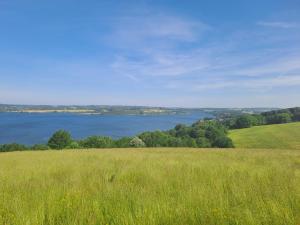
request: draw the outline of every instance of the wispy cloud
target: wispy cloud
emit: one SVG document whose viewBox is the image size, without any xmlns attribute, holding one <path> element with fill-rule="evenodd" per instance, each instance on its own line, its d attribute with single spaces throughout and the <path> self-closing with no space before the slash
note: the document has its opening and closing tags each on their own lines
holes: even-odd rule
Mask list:
<svg viewBox="0 0 300 225">
<path fill-rule="evenodd" d="M 261 60 L 265 62 L 260 62 L 259 60 L 255 61 L 254 65 L 247 66 L 246 68 L 238 69 L 232 72 L 237 75 L 252 76 L 277 75 L 280 74 L 298 72 L 300 71 L 300 55 L 293 55 L 283 56 L 285 55 L 274 58 L 272 57 L 268 58 L 268 57 L 261 59 Z"/>
<path fill-rule="evenodd" d="M 142 77 L 148 76 L 155 77 L 164 76 L 168 77 L 177 76 L 183 76 L 197 72 L 209 67 L 210 65 L 208 60 L 203 55 L 192 53 L 188 54 L 165 52 L 159 52 L 152 52 L 147 54 L 141 59 L 137 60 L 133 60 L 129 58 L 123 57 L 118 57 L 114 63 L 112 64 L 112 68 L 120 73 L 131 74 L 135 76 Z"/>
<path fill-rule="evenodd" d="M 119 47 L 125 47 L 129 45 L 145 44 L 155 42 L 156 44 L 163 41 L 164 45 L 168 41 L 187 41 L 189 42 L 196 41 L 202 33 L 210 28 L 208 25 L 199 21 L 193 21 L 174 16 L 163 14 L 156 14 L 142 15 L 127 17 L 122 17 L 118 19 L 113 23 L 112 32 L 109 37 L 109 41 L 111 41 Z"/>
<path fill-rule="evenodd" d="M 188 100 L 193 99 L 190 105 L 196 105 L 199 100 L 211 99 L 211 95 L 222 93 L 217 96 L 220 104 L 225 98 L 230 99 L 230 93 L 236 92 L 238 95 L 249 92 L 258 92 L 279 89 L 295 89 L 300 88 L 300 45 L 297 41 L 300 36 L 299 22 L 286 22 L 282 19 L 275 21 L 267 21 L 263 19 L 257 23 L 253 21 L 248 24 L 224 24 L 222 20 L 218 24 L 214 20 L 202 21 L 195 17 L 182 14 L 176 14 L 165 11 L 137 10 L 133 12 L 127 9 L 116 15 L 111 14 L 106 18 L 94 20 L 88 26 L 85 21 L 81 23 L 83 36 L 77 32 L 79 24 L 75 23 L 76 29 L 70 24 L 62 26 L 64 30 L 68 28 L 72 31 L 76 30 L 74 39 L 63 42 L 61 54 L 61 58 L 55 58 L 58 54 L 54 52 L 32 55 L 23 55 L 19 57 L 10 57 L 6 54 L 0 54 L 1 67 L 0 74 L 5 74 L 1 81 L 3 89 L 9 83 L 13 84 L 27 76 L 32 79 L 24 79 L 20 85 L 29 87 L 37 86 L 64 91 L 81 90 L 83 96 L 96 99 L 102 96 L 114 96 L 116 103 L 128 104 L 138 98 L 141 103 L 157 103 L 157 99 L 168 102 L 172 99 L 181 99 L 180 104 L 185 105 Z M 26 93 L 31 98 L 35 98 L 30 93 Z M 12 98 L 13 92 L 6 99 Z M 83 94 L 92 91 L 91 95 Z M 58 46 L 51 47 L 58 50 Z M 76 45 L 83 42 L 82 46 Z M 123 96 L 128 94 L 128 99 Z M 115 101 L 110 97 L 111 102 Z"/>
<path fill-rule="evenodd" d="M 290 28 L 298 28 L 299 26 L 299 24 L 295 23 L 288 22 L 274 21 L 261 21 L 257 23 L 258 25 L 266 27 L 279 28 L 287 29 Z"/>
<path fill-rule="evenodd" d="M 290 28 L 298 27 L 296 23 L 278 22 L 259 22 L 260 28 L 259 33 L 244 29 L 243 35 L 248 41 L 240 40 L 241 30 L 238 31 L 238 36 L 233 33 L 226 34 L 230 37 L 225 43 L 220 39 L 216 41 L 202 41 L 202 36 L 207 36 L 209 32 L 216 29 L 203 22 L 197 22 L 172 16 L 162 16 L 158 22 L 152 17 L 134 22 L 130 20 L 126 22 L 127 26 L 117 26 L 118 37 L 123 37 L 127 43 L 132 49 L 118 52 L 114 61 L 111 65 L 112 70 L 135 81 L 153 83 L 155 78 L 159 80 L 160 85 L 170 90 L 189 91 L 224 90 L 232 88 L 249 90 L 280 87 L 293 87 L 300 86 L 300 56 L 297 52 L 299 47 L 292 42 L 281 48 L 282 40 L 288 41 L 293 35 L 286 35 L 279 30 L 268 30 L 267 27 Z M 273 39 L 279 36 L 287 37 L 287 39 Z M 272 48 L 268 44 L 268 38 L 272 44 Z M 195 43 L 192 47 L 188 46 L 191 42 Z M 136 43 L 143 43 L 136 48 Z M 275 49 L 274 44 L 279 45 Z M 253 40 L 249 41 L 252 36 Z"/>
<path fill-rule="evenodd" d="M 229 91 L 232 90 L 236 90 L 241 89 L 257 91 L 257 90 L 262 91 L 266 91 L 269 89 L 276 88 L 281 87 L 279 88 L 292 87 L 300 87 L 300 75 L 286 75 L 282 76 L 263 78 L 255 78 L 244 80 L 246 79 L 242 79 L 228 80 L 223 78 L 207 80 L 203 81 L 201 79 L 192 81 L 171 82 L 165 86 L 165 88 L 181 90 L 187 90 L 191 92 L 201 92 L 211 90 L 218 90 L 225 89 Z"/>
<path fill-rule="evenodd" d="M 208 67 L 208 63 L 203 53 L 197 53 L 190 47 L 199 42 L 204 34 L 213 28 L 205 23 L 184 18 L 177 16 L 157 13 L 148 15 L 122 18 L 117 24 L 113 24 L 112 32 L 109 39 L 117 51 L 115 59 L 111 66 L 112 70 L 129 78 L 136 81 L 144 77 L 163 76 L 179 76 L 192 73 Z M 182 50 L 182 45 L 186 45 L 186 50 Z"/>
<path fill-rule="evenodd" d="M 112 47 L 119 50 L 122 49 L 130 49 L 131 52 L 146 51 L 158 49 L 168 49 L 183 43 L 196 43 L 206 31 L 212 29 L 210 26 L 200 21 L 195 21 L 177 16 L 158 13 L 149 13 L 145 15 L 125 16 L 115 20 L 111 25 L 111 30 L 110 34 L 106 36 L 105 41 Z"/>
</svg>

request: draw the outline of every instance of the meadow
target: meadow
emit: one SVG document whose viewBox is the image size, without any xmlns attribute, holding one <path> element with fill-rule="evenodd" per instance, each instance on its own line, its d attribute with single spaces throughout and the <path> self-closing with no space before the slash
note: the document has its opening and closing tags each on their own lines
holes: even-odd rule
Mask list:
<svg viewBox="0 0 300 225">
<path fill-rule="evenodd" d="M 300 149 L 300 122 L 295 122 L 293 123 L 279 124 L 259 126 L 255 126 L 250 128 L 231 130 L 228 136 L 233 140 L 235 147 L 242 148 L 270 148 L 275 149 L 273 148 L 280 149 Z"/>
<path fill-rule="evenodd" d="M 142 149 L 69 150 L 57 151 L 13 152 L 0 154 L 0 225 L 94 225 L 98 224 L 157 225 L 211 224 L 220 225 L 280 225 L 287 224 L 296 225 L 300 223 L 300 151 L 295 150 L 231 149 L 222 150 L 217 149 L 160 148 L 151 149 Z"/>
</svg>

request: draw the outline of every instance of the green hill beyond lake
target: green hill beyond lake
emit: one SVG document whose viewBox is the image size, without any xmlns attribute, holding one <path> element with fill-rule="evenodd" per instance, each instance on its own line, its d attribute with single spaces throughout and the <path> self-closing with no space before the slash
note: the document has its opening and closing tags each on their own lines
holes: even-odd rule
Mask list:
<svg viewBox="0 0 300 225">
<path fill-rule="evenodd" d="M 240 129 L 230 131 L 229 137 L 233 139 L 234 145 L 238 148 L 269 148 L 300 149 L 300 121 L 295 123 L 281 124 L 272 125 L 258 126 L 250 128 Z"/>
</svg>

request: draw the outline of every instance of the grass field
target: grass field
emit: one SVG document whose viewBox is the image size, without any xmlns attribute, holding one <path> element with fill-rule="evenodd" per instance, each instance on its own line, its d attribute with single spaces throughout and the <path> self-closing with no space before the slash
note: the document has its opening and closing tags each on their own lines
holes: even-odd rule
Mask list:
<svg viewBox="0 0 300 225">
<path fill-rule="evenodd" d="M 112 149 L 110 150 L 94 150 L 27 152 L 0 153 L 0 225 L 104 225 L 109 224 L 122 225 L 126 224 L 145 225 L 187 225 L 191 224 L 240 225 L 271 225 L 300 224 L 300 151 L 286 150 L 249 150 L 229 149 L 225 150 L 175 149 Z"/>
<path fill-rule="evenodd" d="M 239 148 L 264 148 L 299 149 L 300 151 L 300 121 L 295 123 L 282 124 L 274 125 L 270 125 L 251 127 L 253 128 L 239 129 L 230 131 L 230 136 L 233 141 L 235 146 Z"/>
</svg>

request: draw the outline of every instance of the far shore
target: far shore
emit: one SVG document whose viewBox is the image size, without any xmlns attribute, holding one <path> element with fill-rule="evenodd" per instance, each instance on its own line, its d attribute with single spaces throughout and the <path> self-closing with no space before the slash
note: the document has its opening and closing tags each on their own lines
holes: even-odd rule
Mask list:
<svg viewBox="0 0 300 225">
<path fill-rule="evenodd" d="M 55 110 L 34 110 L 30 109 L 30 110 L 11 111 L 9 112 L 22 113 L 83 113 L 96 114 L 100 114 L 98 113 L 93 110 L 85 110 L 73 109 L 75 110 L 71 109 Z"/>
</svg>

